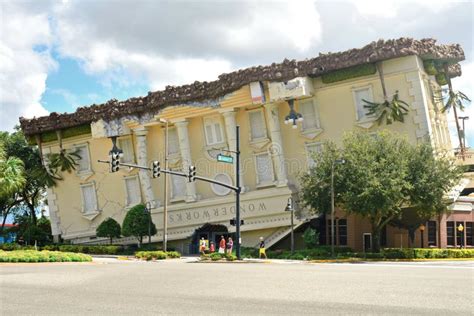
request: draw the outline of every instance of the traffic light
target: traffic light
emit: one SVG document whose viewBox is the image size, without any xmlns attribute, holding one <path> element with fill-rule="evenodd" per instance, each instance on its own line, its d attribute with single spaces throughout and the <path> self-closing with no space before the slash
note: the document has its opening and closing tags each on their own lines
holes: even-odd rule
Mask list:
<svg viewBox="0 0 474 316">
<path fill-rule="evenodd" d="M 161 173 L 161 169 L 160 162 L 158 161 L 153 161 L 152 166 L 152 177 L 155 178 L 160 177 Z"/>
<path fill-rule="evenodd" d="M 189 170 L 188 177 L 189 182 L 193 182 L 195 181 L 196 173 L 196 167 L 194 166 L 189 166 Z"/>
<path fill-rule="evenodd" d="M 112 152 L 110 156 L 111 157 L 110 166 L 110 171 L 112 172 L 116 172 L 119 170 L 120 158 L 120 153 L 116 152 Z"/>
<path fill-rule="evenodd" d="M 231 219 L 230 220 L 230 225 L 232 226 L 236 226 L 236 220 L 237 219 L 233 218 Z M 242 218 L 240 221 L 240 225 L 244 225 L 244 221 Z"/>
</svg>

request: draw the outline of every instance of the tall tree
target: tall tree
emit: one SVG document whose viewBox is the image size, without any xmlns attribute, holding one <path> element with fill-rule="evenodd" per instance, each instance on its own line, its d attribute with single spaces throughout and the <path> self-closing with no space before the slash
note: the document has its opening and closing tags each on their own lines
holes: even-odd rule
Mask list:
<svg viewBox="0 0 474 316">
<path fill-rule="evenodd" d="M 112 218 L 108 218 L 102 222 L 97 228 L 96 231 L 96 235 L 99 237 L 106 237 L 110 239 L 110 244 L 112 244 L 113 238 L 119 238 L 121 234 L 121 228 L 119 223 Z"/>
<path fill-rule="evenodd" d="M 23 162 L 19 159 L 15 157 L 7 157 L 5 153 L 3 141 L 4 140 L 0 139 L 0 199 L 10 196 L 16 192 L 22 189 L 26 182 L 24 174 L 24 166 Z"/>
<path fill-rule="evenodd" d="M 396 121 L 404 123 L 404 116 L 407 115 L 409 108 L 409 104 L 399 98 L 398 91 L 394 93 L 391 100 L 389 99 L 386 88 L 383 70 L 383 66 L 382 61 L 376 64 L 383 93 L 384 102 L 373 102 L 366 100 L 362 100 L 367 104 L 363 106 L 368 110 L 367 115 L 371 116 L 375 116 L 379 125 L 381 124 L 384 119 L 387 125 L 391 124 Z"/>
<path fill-rule="evenodd" d="M 457 110 L 464 111 L 464 102 L 470 102 L 470 100 L 465 94 L 460 91 L 454 91 L 452 85 L 451 78 L 449 75 L 449 66 L 446 62 L 443 66 L 444 74 L 448 87 L 448 97 L 446 103 L 442 109 L 443 113 L 452 109 L 454 115 L 458 137 L 459 142 L 459 146 L 463 160 L 464 158 L 464 153 L 465 149 L 463 146 L 463 142 L 462 140 L 460 124 L 459 125 Z"/>
<path fill-rule="evenodd" d="M 143 204 L 138 204 L 131 208 L 127 213 L 124 219 L 122 227 L 122 233 L 124 237 L 132 236 L 137 237 L 138 245 L 141 246 L 143 240 L 143 236 L 148 235 L 150 229 L 150 235 L 155 235 L 157 232 L 155 224 L 151 220 L 149 214 L 147 213 Z"/>
<path fill-rule="evenodd" d="M 380 251 L 380 234 L 385 225 L 403 217 L 404 208 L 410 207 L 419 218 L 428 218 L 437 213 L 446 211 L 446 203 L 443 198 L 445 193 L 456 183 L 462 172 L 459 168 L 454 166 L 453 161 L 443 157 L 435 157 L 430 146 L 425 144 L 417 146 L 412 145 L 405 139 L 385 131 L 372 135 L 365 133 L 350 133 L 344 137 L 342 150 L 336 156 L 332 153 L 322 153 L 315 156 L 315 165 L 308 174 L 302 176 L 302 199 L 304 203 L 318 213 L 326 212 L 330 209 L 329 184 L 328 175 L 331 171 L 330 160 L 343 156 L 346 162 L 335 171 L 336 202 L 340 207 L 350 214 L 356 214 L 368 219 L 372 227 L 373 241 L 373 251 Z"/>
</svg>

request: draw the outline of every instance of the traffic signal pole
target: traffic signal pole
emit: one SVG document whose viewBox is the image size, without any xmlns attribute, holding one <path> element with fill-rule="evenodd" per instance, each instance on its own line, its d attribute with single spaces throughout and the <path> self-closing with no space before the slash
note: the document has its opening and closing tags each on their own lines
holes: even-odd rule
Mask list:
<svg viewBox="0 0 474 316">
<path fill-rule="evenodd" d="M 236 236 L 237 240 L 236 253 L 238 259 L 241 260 L 241 239 L 240 228 L 241 224 L 240 213 L 240 196 L 241 192 L 240 181 L 240 126 L 236 126 L 236 151 L 228 150 L 225 151 L 233 153 L 236 155 L 235 177 L 236 177 L 235 186 L 209 178 L 195 175 L 196 170 L 194 166 L 190 166 L 188 173 L 169 170 L 160 168 L 158 160 L 154 162 L 153 166 L 158 169 L 156 177 L 158 177 L 161 172 L 168 174 L 179 176 L 187 178 L 191 182 L 199 180 L 218 185 L 231 189 L 236 193 Z M 151 171 L 154 169 L 146 166 L 141 166 L 136 164 L 122 163 L 117 159 L 117 170 L 110 170 L 114 172 L 118 171 L 118 167 L 122 165 L 128 167 L 141 169 Z M 98 160 L 98 162 L 103 163 L 111 164 L 111 161 L 105 160 Z"/>
<path fill-rule="evenodd" d="M 238 124 L 236 127 L 236 148 L 235 152 L 236 156 L 235 175 L 236 181 L 236 187 L 237 187 L 235 191 L 236 195 L 236 232 L 237 242 L 236 251 L 237 259 L 240 260 L 241 258 L 241 240 L 240 227 L 241 223 L 240 216 L 240 195 L 241 191 L 240 182 L 240 127 Z"/>
</svg>

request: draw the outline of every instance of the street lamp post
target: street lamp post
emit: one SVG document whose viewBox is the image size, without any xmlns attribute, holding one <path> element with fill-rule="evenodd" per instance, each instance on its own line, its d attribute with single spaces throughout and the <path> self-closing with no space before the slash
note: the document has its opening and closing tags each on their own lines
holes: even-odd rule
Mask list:
<svg viewBox="0 0 474 316">
<path fill-rule="evenodd" d="M 335 234 L 335 229 L 334 225 L 335 217 L 334 193 L 334 170 L 335 164 L 344 164 L 346 160 L 342 159 L 337 159 L 335 160 L 334 160 L 331 166 L 331 256 L 334 257 Z"/>
<path fill-rule="evenodd" d="M 291 254 L 294 254 L 294 210 L 293 199 L 290 197 L 288 200 L 287 204 L 286 211 L 289 211 L 291 215 Z"/>
<path fill-rule="evenodd" d="M 463 143 L 461 147 L 461 143 L 460 146 L 462 149 L 462 154 L 464 155 L 466 148 L 466 143 L 465 126 L 465 120 L 468 120 L 469 118 L 469 116 L 461 116 L 457 118 L 461 120 L 462 120 L 462 131 L 463 131 L 462 135 L 462 139 Z"/>
<path fill-rule="evenodd" d="M 424 248 L 424 235 L 425 225 L 423 224 L 421 224 L 419 228 L 420 230 L 421 244 L 421 248 Z"/>
<path fill-rule="evenodd" d="M 145 212 L 148 212 L 148 243 L 151 244 L 151 214 L 152 206 L 150 201 L 148 201 L 147 203 L 146 201 Z"/>
<path fill-rule="evenodd" d="M 168 192 L 168 182 L 167 173 L 164 173 L 164 196 L 163 219 L 163 251 L 167 252 L 167 223 L 168 195 L 167 190 Z M 165 170 L 168 170 L 168 146 L 169 138 L 168 133 L 169 121 L 164 119 L 160 119 L 160 123 L 165 123 L 165 150 L 164 148 L 165 155 L 164 160 L 165 158 Z"/>
<path fill-rule="evenodd" d="M 301 122 L 304 120 L 302 114 L 298 113 L 294 110 L 294 99 L 291 99 L 287 101 L 290 108 L 290 112 L 285 118 L 284 123 L 287 124 L 292 123 L 292 128 L 295 129 L 297 128 L 297 122 Z"/>
<path fill-rule="evenodd" d="M 464 233 L 463 235 L 464 226 L 460 223 L 458 227 L 457 228 L 457 229 L 459 233 L 461 238 L 460 237 L 461 241 L 460 244 L 460 248 L 463 248 L 464 240 Z"/>
</svg>

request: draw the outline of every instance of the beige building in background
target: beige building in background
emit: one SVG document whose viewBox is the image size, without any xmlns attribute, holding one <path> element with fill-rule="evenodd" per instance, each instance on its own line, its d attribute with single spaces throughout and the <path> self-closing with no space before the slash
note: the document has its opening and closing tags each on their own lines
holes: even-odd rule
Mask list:
<svg viewBox="0 0 474 316">
<path fill-rule="evenodd" d="M 107 242 L 95 236 L 95 229 L 105 218 L 112 217 L 121 224 L 128 209 L 136 204 L 149 202 L 153 204 L 152 217 L 158 231 L 151 241 L 161 243 L 163 231 L 163 176 L 154 180 L 149 172 L 123 167 L 116 173 L 109 173 L 109 166 L 96 161 L 100 159 L 107 160 L 112 144 L 109 137 L 118 136 L 117 146 L 124 151 L 123 162 L 149 165 L 154 160 L 164 161 L 165 128 L 160 119 L 169 121 L 169 165 L 172 170 L 186 170 L 191 164 L 196 166 L 198 175 L 235 184 L 234 165 L 216 162 L 216 155 L 226 149 L 234 150 L 236 142 L 235 127 L 240 126 L 241 152 L 242 218 L 245 222 L 242 228 L 242 246 L 257 246 L 259 236 L 265 237 L 267 248 L 279 242 L 290 233 L 290 214 L 284 210 L 289 196 L 297 200 L 299 186 L 298 177 L 312 165 L 311 153 L 320 150 L 323 141 L 330 140 L 340 144 L 344 133 L 355 130 L 370 133 L 384 128 L 404 135 L 413 143 L 428 141 L 439 151 L 452 151 L 446 116 L 436 110 L 440 105 L 435 97 L 440 88 L 434 77 L 427 74 L 423 65 L 424 60 L 443 60 L 450 63 L 453 76 L 461 74 L 458 62 L 464 59 L 460 46 L 436 45 L 433 40 L 399 40 L 373 43 L 361 49 L 326 55 L 302 62 L 289 61 L 264 67 L 260 66 L 221 76 L 214 82 L 174 87 L 122 102 L 112 100 L 103 105 L 79 109 L 73 114 L 52 114 L 48 117 L 21 121 L 24 132 L 42 146 L 43 155 L 59 150 L 58 140 L 47 140 L 47 135 L 61 130 L 63 135 L 78 126 L 86 126 L 84 134 L 63 138 L 63 146 L 69 150 L 79 149 L 81 157 L 76 172 L 66 175 L 56 188 L 48 188 L 48 202 L 53 234 L 73 243 L 98 243 Z M 168 245 L 186 253 L 195 251 L 196 240 L 202 236 L 214 241 L 222 234 L 232 233 L 235 228 L 228 223 L 235 215 L 234 193 L 222 187 L 199 181 L 188 183 L 185 178 L 169 176 Z M 378 73 L 367 74 L 331 83 L 323 83 L 322 76 L 337 71 L 374 63 L 382 63 L 387 90 L 390 96 L 398 91 L 400 98 L 411 105 L 405 122 L 379 126 L 364 110 L 362 99 L 381 101 L 383 96 Z M 359 249 L 371 246 L 370 227 L 365 220 L 339 212 L 336 228 L 337 244 Z M 326 219 L 300 208 L 296 212 L 295 226 L 306 225 L 311 218 L 322 234 L 322 242 L 327 241 L 328 228 Z M 388 227 L 386 235 L 386 246 L 406 246 L 407 232 Z M 288 100 L 294 101 L 295 110 L 303 115 L 304 120 L 295 129 L 283 123 L 290 110 Z M 120 238 L 115 243 L 135 243 L 134 238 Z M 472 223 L 472 210 L 463 221 Z"/>
</svg>

